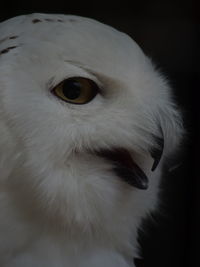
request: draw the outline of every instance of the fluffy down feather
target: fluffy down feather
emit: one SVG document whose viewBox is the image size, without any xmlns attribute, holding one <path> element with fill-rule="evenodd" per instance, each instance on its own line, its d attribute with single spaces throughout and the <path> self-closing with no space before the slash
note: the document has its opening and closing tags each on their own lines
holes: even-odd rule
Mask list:
<svg viewBox="0 0 200 267">
<path fill-rule="evenodd" d="M 173 100 L 169 85 L 134 41 L 127 35 L 99 22 L 86 18 L 68 15 L 32 14 L 13 18 L 0 24 L 0 166 L 1 170 L 0 183 L 0 266 L 5 267 L 89 267 L 127 267 L 134 266 L 133 259 L 138 255 L 137 232 L 141 219 L 157 206 L 160 176 L 164 162 L 178 146 L 182 132 L 181 119 Z M 78 105 L 63 101 L 51 93 L 53 88 L 61 82 L 72 77 L 81 77 L 93 80 L 100 90 L 94 98 L 86 104 Z M 155 171 L 151 170 L 156 154 L 151 151 L 158 151 L 161 158 Z M 137 187 L 144 179 L 148 179 L 148 187 L 145 191 Z M 164 139 L 164 148 L 156 141 Z M 127 161 L 121 153 L 123 149 L 127 155 Z M 111 151 L 113 155 L 105 156 L 105 152 Z M 137 174 L 139 181 L 135 181 Z"/>
</svg>

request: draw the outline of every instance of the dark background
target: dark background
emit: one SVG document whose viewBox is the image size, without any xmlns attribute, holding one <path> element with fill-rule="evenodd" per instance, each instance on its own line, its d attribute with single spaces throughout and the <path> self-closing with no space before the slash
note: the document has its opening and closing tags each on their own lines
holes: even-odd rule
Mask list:
<svg viewBox="0 0 200 267">
<path fill-rule="evenodd" d="M 199 20 L 200 14 L 197 2 L 193 1 L 169 1 L 154 0 L 150 1 L 133 1 L 128 4 L 124 1 L 119 2 L 109 1 L 106 3 L 98 1 L 88 2 L 66 1 L 63 3 L 56 1 L 51 3 L 37 4 L 35 1 L 26 5 L 16 2 L 15 4 L 8 2 L 9 8 L 1 5 L 0 14 L 0 22 L 14 16 L 33 12 L 56 13 L 72 14 L 90 17 L 115 27 L 118 29 L 127 33 L 141 46 L 145 53 L 151 57 L 157 65 L 168 77 L 174 90 L 177 101 L 183 112 L 185 126 L 187 130 L 187 138 L 184 143 L 180 159 L 182 165 L 170 175 L 166 175 L 163 180 L 163 187 L 161 211 L 153 214 L 151 219 L 145 220 L 139 239 L 142 247 L 142 253 L 144 260 L 137 261 L 137 267 L 184 267 L 182 266 L 195 267 L 200 266 L 200 262 L 197 258 L 198 249 L 197 242 L 200 238 L 198 229 L 200 225 L 200 206 L 199 187 L 200 183 L 197 177 L 197 152 L 200 148 L 199 143 L 199 127 L 200 123 L 199 108 L 200 105 L 198 97 L 199 85 L 199 70 L 197 66 L 199 59 L 198 39 L 199 31 Z"/>
</svg>

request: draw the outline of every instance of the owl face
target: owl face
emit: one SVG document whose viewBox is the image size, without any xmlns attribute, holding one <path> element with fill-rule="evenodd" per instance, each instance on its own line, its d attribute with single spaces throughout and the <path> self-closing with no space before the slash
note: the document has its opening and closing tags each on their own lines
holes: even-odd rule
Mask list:
<svg viewBox="0 0 200 267">
<path fill-rule="evenodd" d="M 170 143 L 172 151 L 178 142 L 180 130 L 179 115 L 171 100 L 169 86 L 135 42 L 125 34 L 105 25 L 90 19 L 74 16 L 33 14 L 15 18 L 1 24 L 0 31 L 0 72 L 1 116 L 0 121 L 3 135 L 9 147 L 5 149 L 5 142 L 1 145 L 6 152 L 4 156 L 4 167 L 9 158 L 11 163 L 9 172 L 5 172 L 4 182 L 9 184 L 16 193 L 18 199 L 24 200 L 38 211 L 65 224 L 89 227 L 110 225 L 109 221 L 115 219 L 118 224 L 122 226 L 125 218 L 130 218 L 129 223 L 136 221 L 155 204 L 162 161 L 169 153 L 168 148 Z"/>
</svg>

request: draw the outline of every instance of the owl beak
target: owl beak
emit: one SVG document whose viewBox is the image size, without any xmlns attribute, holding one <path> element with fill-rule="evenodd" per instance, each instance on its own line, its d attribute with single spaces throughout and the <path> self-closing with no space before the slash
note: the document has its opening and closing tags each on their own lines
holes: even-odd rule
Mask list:
<svg viewBox="0 0 200 267">
<path fill-rule="evenodd" d="M 163 153 L 164 147 L 164 138 L 163 133 L 161 127 L 160 129 L 161 137 L 158 137 L 154 136 L 155 141 L 157 145 L 157 146 L 150 149 L 150 153 L 151 157 L 155 160 L 154 161 L 151 171 L 155 171 L 155 170 L 157 167 L 161 159 Z"/>
<path fill-rule="evenodd" d="M 148 188 L 148 179 L 146 175 L 143 171 L 134 161 L 129 151 L 125 149 L 119 148 L 112 150 L 104 150 L 97 153 L 100 156 L 106 159 L 112 163 L 113 165 L 113 170 L 116 175 L 122 180 L 128 184 L 139 189 L 144 190 Z"/>
</svg>

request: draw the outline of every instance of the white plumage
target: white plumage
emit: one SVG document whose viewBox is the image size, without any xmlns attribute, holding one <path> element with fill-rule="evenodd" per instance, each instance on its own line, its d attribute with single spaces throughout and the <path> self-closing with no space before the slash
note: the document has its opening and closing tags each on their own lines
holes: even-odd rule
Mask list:
<svg viewBox="0 0 200 267">
<path fill-rule="evenodd" d="M 134 266 L 133 259 L 138 255 L 137 230 L 143 217 L 156 207 L 162 166 L 165 161 L 178 146 L 182 130 L 180 116 L 172 99 L 171 92 L 167 82 L 157 71 L 135 42 L 125 34 L 91 19 L 74 16 L 42 14 L 32 14 L 13 18 L 0 24 L 0 206 L 0 266 L 5 267 L 122 267 Z"/>
</svg>

